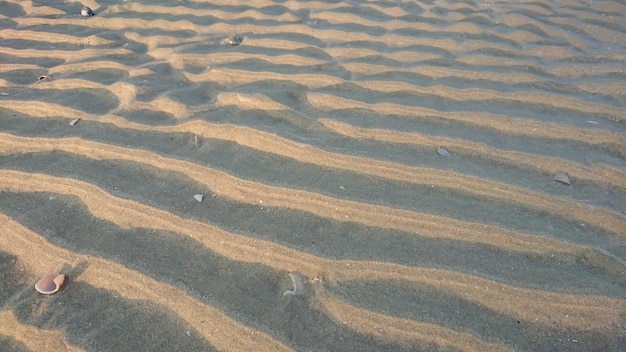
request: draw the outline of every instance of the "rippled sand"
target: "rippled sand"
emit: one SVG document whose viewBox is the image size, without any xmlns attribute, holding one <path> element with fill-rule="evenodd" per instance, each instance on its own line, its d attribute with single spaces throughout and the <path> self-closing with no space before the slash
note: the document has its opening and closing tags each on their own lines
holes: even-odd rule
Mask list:
<svg viewBox="0 0 626 352">
<path fill-rule="evenodd" d="M 6 0 L 0 2 L 0 350 L 145 351 L 619 351 L 626 343 L 626 5 L 620 1 L 228 1 L 85 1 L 97 15 L 83 18 L 79 2 Z M 33 286 L 40 277 L 58 271 L 68 276 L 61 291 L 49 297 L 37 293 Z M 562 170 L 570 176 L 570 186 L 552 180 Z"/>
</svg>

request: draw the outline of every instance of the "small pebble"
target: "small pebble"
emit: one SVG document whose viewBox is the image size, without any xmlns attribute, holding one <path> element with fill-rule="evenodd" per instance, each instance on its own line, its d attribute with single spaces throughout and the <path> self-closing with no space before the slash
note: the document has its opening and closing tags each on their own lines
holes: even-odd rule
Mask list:
<svg viewBox="0 0 626 352">
<path fill-rule="evenodd" d="M 202 202 L 204 197 L 204 195 L 200 194 L 196 194 L 192 197 L 195 197 L 193 198 L 199 202 Z"/>
<path fill-rule="evenodd" d="M 440 155 L 448 157 L 450 154 L 448 150 L 444 148 L 440 147 L 437 148 L 437 153 Z"/>
<path fill-rule="evenodd" d="M 85 6 L 81 11 L 81 15 L 85 17 L 87 17 L 94 16 L 95 14 L 89 7 Z"/>
</svg>

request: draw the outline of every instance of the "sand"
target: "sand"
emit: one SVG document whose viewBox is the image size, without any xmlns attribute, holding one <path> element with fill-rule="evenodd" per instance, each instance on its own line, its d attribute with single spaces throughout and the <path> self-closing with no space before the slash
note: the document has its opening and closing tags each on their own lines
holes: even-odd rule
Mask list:
<svg viewBox="0 0 626 352">
<path fill-rule="evenodd" d="M 0 0 L 0 351 L 620 351 L 626 344 L 626 5 L 619 1 L 229 1 L 84 1 L 96 14 L 83 18 L 79 2 Z M 48 296 L 37 293 L 33 284 L 49 273 L 64 273 L 67 278 L 60 291 Z M 567 172 L 571 186 L 553 180 L 558 172 Z"/>
</svg>

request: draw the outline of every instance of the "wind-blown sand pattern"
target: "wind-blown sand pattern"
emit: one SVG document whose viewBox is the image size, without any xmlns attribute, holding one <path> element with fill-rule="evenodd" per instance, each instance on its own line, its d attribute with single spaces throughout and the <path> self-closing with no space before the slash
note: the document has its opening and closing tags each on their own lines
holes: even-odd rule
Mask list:
<svg viewBox="0 0 626 352">
<path fill-rule="evenodd" d="M 626 5 L 618 1 L 231 1 L 130 1 L 43 2 L 4 0 L 0 8 L 0 350 L 141 351 L 619 351 L 626 342 Z M 65 273 L 68 278 L 59 292 L 46 296 L 36 293 L 34 283 L 48 273 Z M 552 180 L 561 170 L 571 177 L 570 187 Z M 93 18 L 80 16 L 83 5 L 95 10 Z M 436 153 L 441 146 L 450 152 L 449 157 Z"/>
</svg>

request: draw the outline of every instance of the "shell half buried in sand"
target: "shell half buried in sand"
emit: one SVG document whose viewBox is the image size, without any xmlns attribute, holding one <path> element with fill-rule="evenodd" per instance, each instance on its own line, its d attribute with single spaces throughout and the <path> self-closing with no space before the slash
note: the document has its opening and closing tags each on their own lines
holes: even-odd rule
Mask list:
<svg viewBox="0 0 626 352">
<path fill-rule="evenodd" d="M 305 279 L 301 274 L 297 273 L 290 273 L 287 275 L 289 275 L 292 281 L 294 286 L 293 290 L 288 290 L 283 293 L 283 296 L 289 295 L 294 296 L 299 296 L 304 294 L 306 290 L 305 285 Z"/>
<path fill-rule="evenodd" d="M 561 172 L 556 173 L 553 180 L 566 185 L 571 185 L 570 179 L 568 174 L 565 172 L 561 171 Z"/>
<path fill-rule="evenodd" d="M 233 36 L 223 40 L 222 43 L 223 45 L 227 45 L 236 46 L 242 43 L 243 41 L 243 37 L 239 36 Z"/>
<path fill-rule="evenodd" d="M 437 149 L 437 153 L 440 155 L 447 157 L 451 155 L 448 150 L 442 147 L 438 147 Z"/>
<path fill-rule="evenodd" d="M 86 6 L 85 5 L 81 11 L 81 15 L 85 17 L 90 17 L 95 15 L 95 14 L 92 9 Z"/>
<path fill-rule="evenodd" d="M 60 290 L 65 280 L 65 274 L 48 274 L 41 279 L 35 284 L 35 288 L 38 292 L 42 294 L 49 295 L 55 293 Z"/>
</svg>

